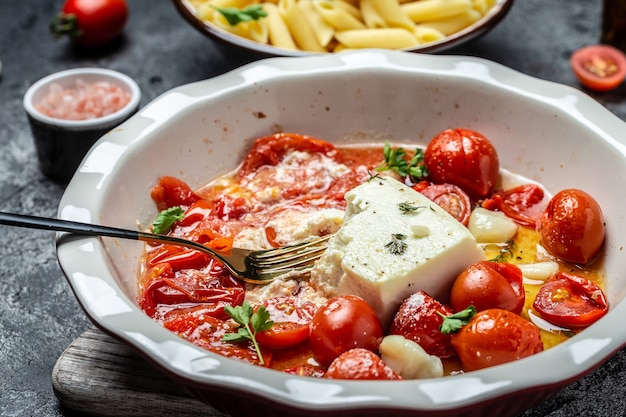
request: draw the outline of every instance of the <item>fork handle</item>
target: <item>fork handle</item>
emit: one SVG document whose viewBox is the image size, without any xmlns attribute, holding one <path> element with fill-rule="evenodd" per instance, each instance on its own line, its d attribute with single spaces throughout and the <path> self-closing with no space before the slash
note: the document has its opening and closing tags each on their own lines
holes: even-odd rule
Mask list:
<svg viewBox="0 0 626 417">
<path fill-rule="evenodd" d="M 222 260 L 220 255 L 212 252 L 208 248 L 201 244 L 190 240 L 177 238 L 172 236 L 151 233 L 107 226 L 50 218 L 41 217 L 29 215 L 0 212 L 0 224 L 12 226 L 54 231 L 68 232 L 74 234 L 88 236 L 103 236 L 116 238 L 173 244 L 193 249 L 200 250 Z"/>
<path fill-rule="evenodd" d="M 0 212 L 0 224 L 11 226 L 30 228 L 53 231 L 59 231 L 88 236 L 101 236 L 114 237 L 135 240 L 140 240 L 140 232 L 131 230 L 98 225 L 65 220 L 12 213 Z"/>
</svg>

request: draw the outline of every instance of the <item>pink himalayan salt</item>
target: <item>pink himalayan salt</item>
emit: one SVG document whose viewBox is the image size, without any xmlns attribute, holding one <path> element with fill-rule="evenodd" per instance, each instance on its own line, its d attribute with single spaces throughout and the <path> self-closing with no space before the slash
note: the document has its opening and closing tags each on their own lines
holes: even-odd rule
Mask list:
<svg viewBox="0 0 626 417">
<path fill-rule="evenodd" d="M 60 119 L 71 120 L 84 120 L 102 117 L 116 112 L 125 106 L 131 99 L 130 94 L 116 84 L 105 81 L 100 81 L 89 83 L 77 78 L 75 88 L 64 88 L 55 83 L 50 85 L 49 93 L 41 99 L 35 108 L 47 116 Z"/>
</svg>

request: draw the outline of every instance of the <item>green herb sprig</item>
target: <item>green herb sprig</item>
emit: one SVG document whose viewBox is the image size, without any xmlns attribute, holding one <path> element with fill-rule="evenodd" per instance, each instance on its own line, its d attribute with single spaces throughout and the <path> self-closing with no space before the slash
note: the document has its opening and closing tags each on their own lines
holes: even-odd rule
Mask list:
<svg viewBox="0 0 626 417">
<path fill-rule="evenodd" d="M 402 147 L 392 148 L 389 142 L 387 141 L 384 146 L 384 163 L 375 168 L 378 172 L 383 171 L 390 170 L 395 172 L 404 178 L 408 177 L 412 182 L 416 183 L 428 176 L 428 170 L 424 163 L 424 151 L 417 147 L 410 161 L 406 159 L 406 152 Z"/>
<path fill-rule="evenodd" d="M 404 214 L 407 214 L 414 213 L 419 210 L 425 208 L 425 206 L 417 206 L 408 202 L 402 202 L 397 204 L 400 211 Z"/>
<path fill-rule="evenodd" d="M 264 306 L 260 306 L 255 313 L 248 301 L 244 301 L 242 305 L 233 307 L 229 305 L 224 308 L 225 312 L 239 325 L 237 333 L 229 333 L 224 335 L 222 339 L 224 341 L 238 343 L 251 340 L 259 358 L 259 362 L 262 366 L 264 362 L 262 354 L 256 338 L 256 333 L 270 329 L 274 322 L 270 320 L 269 313 Z"/>
<path fill-rule="evenodd" d="M 235 26 L 240 23 L 245 22 L 256 20 L 268 16 L 267 12 L 263 8 L 262 4 L 257 4 L 248 6 L 242 9 L 239 9 L 235 7 L 231 7 L 221 8 L 213 6 L 220 14 L 222 14 L 230 26 Z"/>
<path fill-rule="evenodd" d="M 445 315 L 439 312 L 437 313 L 444 318 L 442 325 L 440 327 L 440 331 L 445 334 L 452 334 L 457 332 L 473 318 L 477 311 L 474 306 L 470 305 L 465 309 L 449 316 L 445 316 Z"/>
<path fill-rule="evenodd" d="M 408 246 L 404 241 L 408 236 L 401 234 L 392 234 L 392 240 L 384 246 L 390 253 L 395 255 L 399 255 L 403 254 L 406 250 Z"/>
<path fill-rule="evenodd" d="M 157 234 L 163 234 L 167 232 L 172 226 L 175 222 L 180 220 L 184 218 L 184 211 L 182 207 L 178 206 L 174 206 L 162 211 L 161 211 L 157 217 L 152 224 L 153 232 Z"/>
</svg>

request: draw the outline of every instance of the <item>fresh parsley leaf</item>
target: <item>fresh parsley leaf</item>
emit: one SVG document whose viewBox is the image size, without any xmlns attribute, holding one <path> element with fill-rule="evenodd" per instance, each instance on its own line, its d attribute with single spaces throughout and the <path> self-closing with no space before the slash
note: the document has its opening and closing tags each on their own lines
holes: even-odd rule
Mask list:
<svg viewBox="0 0 626 417">
<path fill-rule="evenodd" d="M 446 316 L 439 312 L 437 313 L 444 318 L 442 325 L 440 327 L 440 331 L 445 334 L 452 334 L 457 332 L 473 318 L 477 311 L 474 306 L 470 306 L 465 309 L 449 316 Z"/>
<path fill-rule="evenodd" d="M 220 14 L 222 14 L 230 26 L 235 26 L 240 23 L 245 22 L 256 20 L 268 16 L 267 12 L 263 8 L 262 4 L 258 4 L 254 5 L 251 5 L 241 9 L 234 7 L 229 7 L 221 8 L 213 6 Z"/>
<path fill-rule="evenodd" d="M 384 161 L 380 166 L 376 167 L 376 171 L 383 171 L 390 170 L 395 172 L 399 175 L 404 178 L 408 177 L 412 182 L 416 183 L 424 178 L 428 175 L 427 167 L 423 164 L 424 158 L 424 153 L 422 149 L 417 148 L 410 160 L 407 160 L 405 151 L 402 147 L 392 148 L 389 142 L 386 141 L 383 149 Z"/>
<path fill-rule="evenodd" d="M 392 238 L 391 242 L 387 243 L 385 246 L 391 254 L 398 255 L 403 254 L 406 250 L 408 246 L 403 240 L 407 238 L 407 236 L 402 234 L 392 234 Z"/>
<path fill-rule="evenodd" d="M 248 301 L 244 301 L 242 305 L 233 307 L 227 304 L 224 309 L 227 315 L 233 319 L 240 326 L 237 330 L 237 333 L 229 333 L 224 335 L 222 340 L 237 343 L 247 341 L 251 341 L 258 355 L 260 364 L 264 364 L 264 362 L 260 348 L 256 339 L 256 333 L 267 330 L 273 325 L 273 321 L 271 321 L 269 313 L 265 307 L 261 305 L 255 313 Z"/>
<path fill-rule="evenodd" d="M 172 226 L 175 222 L 180 220 L 184 218 L 184 211 L 182 207 L 178 206 L 174 206 L 162 211 L 161 211 L 157 217 L 152 224 L 153 232 L 157 234 L 163 234 L 167 232 Z"/>
</svg>

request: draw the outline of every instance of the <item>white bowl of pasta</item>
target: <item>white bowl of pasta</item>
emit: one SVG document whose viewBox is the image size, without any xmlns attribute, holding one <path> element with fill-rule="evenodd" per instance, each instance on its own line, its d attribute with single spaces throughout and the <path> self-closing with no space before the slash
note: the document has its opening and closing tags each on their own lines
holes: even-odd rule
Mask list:
<svg viewBox="0 0 626 417">
<path fill-rule="evenodd" d="M 620 324 L 626 314 L 624 203 L 614 186 L 626 177 L 626 145 L 623 139 L 624 123 L 586 95 L 574 89 L 529 77 L 483 59 L 372 50 L 298 58 L 275 58 L 259 61 L 213 79 L 182 86 L 163 94 L 94 145 L 65 191 L 58 212 L 60 218 L 144 230 L 167 226 L 158 232 L 187 236 L 221 251 L 233 246 L 275 247 L 314 235 L 335 233 L 327 250 L 310 275 L 283 278 L 265 286 L 242 284 L 209 258 L 174 248 L 108 238 L 58 236 L 57 249 L 60 264 L 85 313 L 99 328 L 136 349 L 155 366 L 204 401 L 235 416 L 262 414 L 282 416 L 515 416 L 598 366 L 626 344 L 626 329 Z M 433 351 L 402 330 L 402 312 L 417 293 L 444 291 L 435 301 L 450 306 L 421 324 L 456 314 L 454 288 L 463 273 L 442 272 L 462 259 L 468 266 L 488 264 L 510 278 L 503 286 L 515 306 L 479 308 L 472 320 L 497 309 L 522 320 L 523 343 L 510 334 L 480 338 L 503 342 L 479 364 L 463 355 L 481 344 L 458 340 L 471 323 L 445 337 L 438 327 Z M 483 238 L 473 221 L 425 200 L 426 188 L 457 180 L 436 178 L 445 159 L 430 165 L 438 140 L 454 142 L 460 137 L 481 144 L 482 174 L 457 176 L 481 181 L 458 185 L 470 196 L 472 215 L 479 209 L 500 213 L 486 223 L 504 220 L 515 232 L 507 237 Z M 593 196 L 576 200 L 590 210 L 571 213 L 569 218 L 591 226 L 583 243 L 560 247 L 545 224 L 558 223 L 556 196 L 572 188 Z M 395 265 L 424 255 L 411 251 L 420 244 L 432 242 L 445 218 L 444 236 L 461 236 L 419 264 L 421 277 L 435 272 L 436 282 L 415 280 L 413 265 L 396 272 Z M 575 293 L 581 313 L 551 314 L 545 291 L 555 301 Z M 367 283 L 365 269 L 384 264 L 383 275 L 395 270 L 382 291 Z M 331 302 L 350 304 L 348 320 L 323 320 Z M 539 222 L 522 225 L 506 207 L 507 200 L 520 213 Z M 258 315 L 246 331 L 235 319 L 240 314 Z M 381 261 L 359 262 L 359 252 L 373 256 L 372 251 L 381 253 Z M 274 316 L 280 309 L 298 313 L 299 320 Z M 325 276 L 351 280 L 352 285 L 334 285 Z M 343 366 L 344 353 L 363 355 Z M 515 196 L 533 200 L 529 205 L 514 205 Z M 382 220 L 368 206 L 392 213 Z M 441 218 L 424 224 L 414 223 L 422 216 Z M 562 236 L 575 222 L 560 222 Z M 404 159 L 422 148 L 423 159 Z M 393 195 L 411 196 L 396 205 Z M 463 207 L 462 199 L 449 198 L 455 207 Z M 504 269 L 516 271 L 517 285 Z M 438 256 L 459 247 L 454 256 Z M 160 214 L 176 216 L 169 224 Z M 270 312 L 271 325 L 259 311 Z M 519 304 L 521 284 L 526 298 Z M 361 366 L 375 360 L 376 366 Z"/>
<path fill-rule="evenodd" d="M 249 0 L 173 0 L 176 8 L 185 20 L 202 33 L 224 44 L 237 46 L 262 56 L 298 56 L 367 48 L 379 48 L 417 52 L 440 52 L 480 36 L 495 27 L 506 15 L 513 4 L 513 0 L 443 0 L 411 1 L 367 0 L 363 1 L 347 0 L 286 0 L 261 2 Z"/>
</svg>

